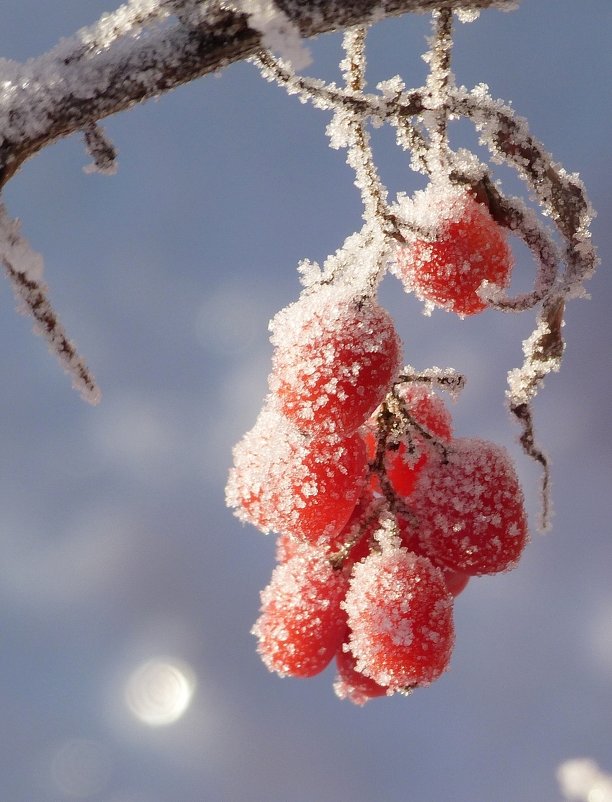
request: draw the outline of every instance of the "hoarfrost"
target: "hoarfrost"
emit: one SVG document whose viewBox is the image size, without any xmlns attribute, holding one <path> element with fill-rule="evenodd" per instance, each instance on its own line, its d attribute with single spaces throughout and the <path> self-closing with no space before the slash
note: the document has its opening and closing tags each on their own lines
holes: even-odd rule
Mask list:
<svg viewBox="0 0 612 802">
<path fill-rule="evenodd" d="M 21 234 L 21 226 L 19 221 L 9 217 L 4 206 L 0 203 L 0 261 L 9 263 L 12 269 L 23 276 L 28 280 L 34 282 L 41 282 L 43 274 L 43 259 L 41 255 L 32 249 L 27 241 Z"/>
<path fill-rule="evenodd" d="M 405 89 L 405 83 L 398 74 L 392 78 L 378 83 L 377 87 L 385 99 L 392 100 L 397 100 Z"/>
<path fill-rule="evenodd" d="M 261 33 L 263 45 L 267 48 L 276 53 L 294 69 L 299 70 L 303 69 L 311 64 L 312 58 L 310 52 L 303 42 L 298 28 L 290 19 L 285 12 L 280 9 L 274 0 L 238 0 L 235 5 L 247 15 L 251 26 Z"/>
<path fill-rule="evenodd" d="M 34 331 L 46 340 L 52 353 L 56 355 L 66 371 L 71 376 L 73 385 L 80 393 L 84 400 L 95 405 L 100 401 L 100 392 L 85 362 L 77 352 L 74 344 L 69 340 L 65 331 L 47 296 L 47 288 L 42 281 L 43 264 L 42 257 L 32 249 L 21 235 L 19 222 L 10 218 L 6 213 L 4 206 L 0 204 L 0 258 L 23 312 L 32 316 L 35 322 Z"/>
<path fill-rule="evenodd" d="M 475 21 L 479 18 L 480 14 L 480 10 L 478 9 L 460 8 L 455 10 L 455 13 L 459 22 L 464 23 L 470 23 Z"/>
</svg>

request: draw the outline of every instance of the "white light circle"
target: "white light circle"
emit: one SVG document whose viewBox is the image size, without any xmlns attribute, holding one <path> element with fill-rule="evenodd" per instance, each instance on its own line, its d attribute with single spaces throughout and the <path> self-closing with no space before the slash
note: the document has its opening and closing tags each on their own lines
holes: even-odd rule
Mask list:
<svg viewBox="0 0 612 802">
<path fill-rule="evenodd" d="M 110 774 L 111 764 L 110 758 L 105 748 L 100 744 L 94 741 L 82 739 L 73 739 L 62 744 L 53 755 L 51 769 L 54 785 L 67 797 L 77 799 L 89 798 L 102 790 Z"/>
<path fill-rule="evenodd" d="M 129 677 L 125 687 L 125 702 L 131 713 L 142 723 L 151 727 L 160 727 L 172 724 L 181 718 L 191 703 L 196 684 L 194 671 L 186 664 L 172 658 L 156 658 L 147 661 L 136 668 Z"/>
</svg>

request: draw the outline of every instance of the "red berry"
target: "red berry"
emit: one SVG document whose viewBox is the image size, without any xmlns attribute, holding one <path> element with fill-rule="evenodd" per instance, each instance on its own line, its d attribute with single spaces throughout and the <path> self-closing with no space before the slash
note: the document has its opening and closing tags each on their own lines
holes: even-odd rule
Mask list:
<svg viewBox="0 0 612 802">
<path fill-rule="evenodd" d="M 329 287 L 307 296 L 280 312 L 272 322 L 272 341 L 276 347 L 269 387 L 277 395 L 282 412 L 300 428 L 309 431 L 327 430 L 340 434 L 350 434 L 360 427 L 384 397 L 399 366 L 401 346 L 390 315 L 371 299 L 356 298 L 352 292 Z"/>
<path fill-rule="evenodd" d="M 234 449 L 234 465 L 230 472 L 226 493 L 227 506 L 235 507 L 238 517 L 253 524 L 265 532 L 285 533 L 313 543 L 329 541 L 343 528 L 350 516 L 364 487 L 367 468 L 364 442 L 358 434 L 345 438 L 329 434 L 309 437 L 296 430 L 271 404 L 262 410 L 253 430 L 247 433 Z"/>
<path fill-rule="evenodd" d="M 431 233 L 431 241 L 417 237 L 398 249 L 396 272 L 408 291 L 412 291 L 421 299 L 463 315 L 471 315 L 486 309 L 486 304 L 476 293 L 484 280 L 501 287 L 508 286 L 512 264 L 512 257 L 504 231 L 493 219 L 485 206 L 477 202 L 471 194 L 463 189 L 448 187 L 443 188 L 430 184 L 426 189 L 415 194 L 410 221 Z"/>
<path fill-rule="evenodd" d="M 418 543 L 416 550 L 427 555 L 436 565 L 470 575 L 491 574 L 507 570 L 515 566 L 528 539 L 528 533 L 522 492 L 510 457 L 503 447 L 481 440 L 464 438 L 455 440 L 448 452 L 448 462 L 429 466 L 422 472 L 410 500 L 410 506 L 418 523 L 404 523 Z"/>
<path fill-rule="evenodd" d="M 348 625 L 351 631 L 349 642 L 351 651 L 356 660 L 356 670 L 393 691 L 431 683 L 446 669 L 450 660 L 454 639 L 452 598 L 447 590 L 441 571 L 435 568 L 429 560 L 396 546 L 387 546 L 379 553 L 372 553 L 362 562 L 355 564 L 345 602 Z"/>
<path fill-rule="evenodd" d="M 348 522 L 338 536 L 334 545 L 337 551 L 348 543 L 353 542 L 345 560 L 344 565 L 349 566 L 365 557 L 369 554 L 372 535 L 379 527 L 379 518 L 377 512 L 377 502 L 371 490 L 366 487 Z"/>
<path fill-rule="evenodd" d="M 420 543 L 417 534 L 418 531 L 413 522 L 401 516 L 397 516 L 396 520 L 401 541 L 401 543 L 407 550 L 423 556 L 427 556 Z M 462 572 L 452 570 L 441 566 L 442 574 L 448 591 L 454 598 L 461 594 L 469 582 L 470 576 Z"/>
<path fill-rule="evenodd" d="M 268 585 L 261 593 L 261 614 L 251 631 L 258 637 L 258 651 L 267 667 L 281 676 L 309 677 L 319 673 L 328 665 L 346 634 L 346 616 L 340 605 L 348 588 L 346 572 L 334 569 L 323 554 L 303 543 L 288 561 L 277 566 Z"/>
<path fill-rule="evenodd" d="M 355 704 L 362 705 L 366 703 L 368 699 L 383 696 L 387 694 L 388 689 L 380 685 L 362 673 L 358 672 L 355 667 L 356 661 L 351 652 L 346 650 L 341 646 L 336 655 L 336 662 L 338 675 L 334 683 L 334 690 L 337 696 L 342 699 L 348 699 Z"/>
<path fill-rule="evenodd" d="M 456 597 L 461 594 L 466 587 L 470 579 L 469 575 L 463 573 L 442 568 L 443 577 L 447 588 L 450 594 L 454 597 Z"/>
<path fill-rule="evenodd" d="M 301 542 L 294 537 L 288 534 L 282 534 L 278 536 L 276 543 L 276 560 L 278 563 L 282 563 L 286 562 L 298 553 L 301 543 Z"/>
<path fill-rule="evenodd" d="M 435 447 L 422 436 L 418 429 L 414 428 L 400 442 L 388 446 L 384 461 L 386 475 L 397 494 L 403 497 L 408 497 L 414 488 L 419 472 L 423 469 Z M 405 386 L 400 393 L 407 412 L 414 420 L 440 441 L 448 443 L 452 436 L 452 421 L 451 416 L 442 400 L 428 388 L 415 384 Z M 370 419 L 367 432 L 364 436 L 368 458 L 371 462 L 376 456 L 376 436 L 370 425 L 376 425 L 376 419 Z M 378 482 L 373 475 L 374 487 L 378 488 Z"/>
</svg>

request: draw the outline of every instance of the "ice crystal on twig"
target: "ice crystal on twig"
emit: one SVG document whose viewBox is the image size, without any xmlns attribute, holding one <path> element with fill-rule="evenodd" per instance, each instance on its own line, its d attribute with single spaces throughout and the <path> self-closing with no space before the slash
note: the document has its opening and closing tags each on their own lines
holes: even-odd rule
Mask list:
<svg viewBox="0 0 612 802">
<path fill-rule="evenodd" d="M 310 52 L 304 45 L 298 28 L 274 0 L 235 0 L 236 6 L 247 14 L 250 25 L 262 35 L 262 44 L 267 48 L 279 54 L 294 69 L 302 69 L 310 65 L 312 58 Z"/>
<path fill-rule="evenodd" d="M 97 404 L 100 399 L 100 391 L 84 360 L 79 355 L 73 342 L 69 340 L 65 331 L 47 296 L 47 288 L 42 281 L 42 258 L 29 245 L 20 233 L 19 223 L 9 218 L 3 206 L 0 206 L 0 258 L 16 295 L 20 302 L 21 311 L 31 315 L 35 321 L 34 331 L 46 340 L 50 349 L 59 359 L 67 373 L 72 377 L 73 385 L 85 400 L 92 404 Z"/>
</svg>

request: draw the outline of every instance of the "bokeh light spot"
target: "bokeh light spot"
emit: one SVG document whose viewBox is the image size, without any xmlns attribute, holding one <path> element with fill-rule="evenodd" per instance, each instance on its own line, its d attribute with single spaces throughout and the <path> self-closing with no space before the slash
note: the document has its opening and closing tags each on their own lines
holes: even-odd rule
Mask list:
<svg viewBox="0 0 612 802">
<path fill-rule="evenodd" d="M 167 726 L 179 720 L 187 710 L 191 702 L 196 684 L 195 675 L 191 667 L 179 660 L 164 658 L 156 658 L 147 661 L 136 668 L 129 677 L 125 687 L 125 701 L 130 712 L 142 723 L 151 727 Z"/>
<path fill-rule="evenodd" d="M 51 768 L 54 784 L 65 797 L 77 799 L 86 799 L 100 792 L 106 784 L 110 771 L 110 759 L 106 749 L 100 744 L 94 741 L 83 739 L 72 739 L 62 744 L 53 757 Z"/>
</svg>

